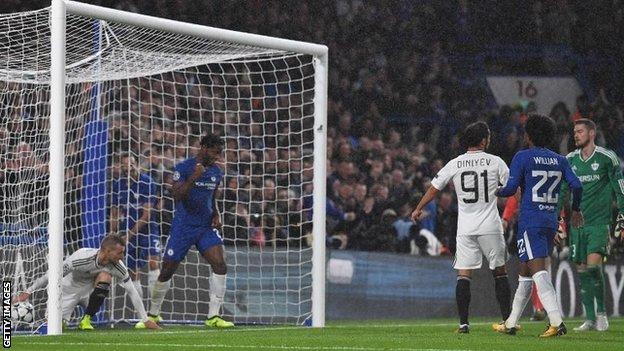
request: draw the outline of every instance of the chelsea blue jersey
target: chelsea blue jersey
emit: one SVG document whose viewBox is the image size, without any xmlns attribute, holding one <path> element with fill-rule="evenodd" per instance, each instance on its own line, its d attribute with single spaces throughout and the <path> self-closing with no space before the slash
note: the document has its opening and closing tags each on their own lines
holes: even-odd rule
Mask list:
<svg viewBox="0 0 624 351">
<path fill-rule="evenodd" d="M 120 223 L 120 227 L 124 230 L 128 230 L 132 229 L 136 222 L 143 214 L 143 206 L 148 203 L 152 204 L 152 209 L 157 203 L 157 196 L 158 186 L 148 174 L 140 174 L 138 181 L 132 180 L 125 177 L 114 180 L 112 184 L 112 205 L 119 207 Z M 141 231 L 145 233 L 148 228 L 144 227 Z"/>
<path fill-rule="evenodd" d="M 211 226 L 213 217 L 213 206 L 215 199 L 215 192 L 221 182 L 223 175 L 222 171 L 218 166 L 214 165 L 207 167 L 202 175 L 193 185 L 185 198 L 175 203 L 174 224 L 186 226 Z M 193 157 L 185 160 L 176 165 L 173 178 L 174 181 L 183 183 L 186 182 L 193 172 L 197 163 L 197 159 Z"/>
<path fill-rule="evenodd" d="M 522 194 L 520 205 L 519 225 L 525 228 L 537 227 L 557 229 L 557 209 L 560 189 L 563 180 L 572 188 L 581 188 L 581 183 L 572 170 L 566 158 L 546 148 L 533 147 L 529 149 L 520 151 L 515 155 L 511 163 L 509 179 L 505 186 L 498 192 L 499 196 L 507 197 L 514 195 L 519 186 Z"/>
</svg>

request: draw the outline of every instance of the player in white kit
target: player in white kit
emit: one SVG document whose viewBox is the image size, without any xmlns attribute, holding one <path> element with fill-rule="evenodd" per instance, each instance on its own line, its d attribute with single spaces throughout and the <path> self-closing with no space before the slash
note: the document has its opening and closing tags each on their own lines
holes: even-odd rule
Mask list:
<svg viewBox="0 0 624 351">
<path fill-rule="evenodd" d="M 83 323 L 91 326 L 90 319 L 100 307 L 109 291 L 113 276 L 117 278 L 129 295 L 142 321 L 135 326 L 140 329 L 161 329 L 158 325 L 149 319 L 140 297 L 134 285 L 130 279 L 127 269 L 123 263 L 125 243 L 121 238 L 115 235 L 109 235 L 103 239 L 99 249 L 91 248 L 81 248 L 65 259 L 63 265 L 62 294 L 62 315 L 64 322 L 69 320 L 75 307 L 79 304 L 87 309 L 84 316 L 88 316 L 88 323 Z M 26 301 L 34 291 L 44 288 L 48 282 L 47 274 L 39 278 L 29 287 L 15 298 L 14 302 Z M 94 329 L 92 327 L 80 329 Z"/>
<path fill-rule="evenodd" d="M 455 256 L 454 267 L 457 271 L 456 298 L 460 320 L 459 333 L 469 333 L 468 313 L 471 295 L 470 286 L 472 271 L 482 266 L 482 257 L 486 256 L 494 276 L 496 296 L 500 307 L 502 318 L 506 320 L 510 312 L 510 291 L 506 269 L 507 254 L 502 225 L 497 206 L 497 198 L 495 194 L 498 187 L 506 183 L 509 175 L 509 169 L 500 157 L 486 153 L 490 138 L 489 127 L 483 122 L 478 122 L 468 125 L 459 139 L 463 147 L 467 148 L 467 152 L 448 162 L 431 181 L 431 185 L 411 215 L 414 222 L 423 217 L 423 207 L 435 198 L 436 194 L 444 188 L 452 180 L 458 200 L 457 250 Z"/>
</svg>

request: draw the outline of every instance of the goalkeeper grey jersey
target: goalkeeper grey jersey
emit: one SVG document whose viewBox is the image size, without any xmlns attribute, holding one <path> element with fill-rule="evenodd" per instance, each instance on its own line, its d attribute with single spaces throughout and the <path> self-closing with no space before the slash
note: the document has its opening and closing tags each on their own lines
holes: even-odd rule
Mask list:
<svg viewBox="0 0 624 351">
<path fill-rule="evenodd" d="M 63 279 L 72 279 L 78 282 L 92 282 L 97 275 L 101 272 L 106 272 L 119 279 L 123 282 L 127 282 L 130 278 L 127 269 L 122 261 L 120 261 L 102 266 L 97 264 L 97 256 L 99 249 L 91 248 L 81 248 L 65 259 L 63 263 Z M 47 273 L 34 282 L 26 291 L 32 292 L 43 287 L 47 284 L 48 280 Z"/>
<path fill-rule="evenodd" d="M 87 280 L 92 281 L 100 272 L 106 272 L 119 279 L 122 281 L 126 281 L 129 277 L 127 269 L 122 261 L 101 266 L 97 262 L 97 255 L 100 249 L 90 248 L 83 248 L 76 251 L 65 260 L 63 264 L 63 277 L 71 273 L 74 280 Z"/>
</svg>

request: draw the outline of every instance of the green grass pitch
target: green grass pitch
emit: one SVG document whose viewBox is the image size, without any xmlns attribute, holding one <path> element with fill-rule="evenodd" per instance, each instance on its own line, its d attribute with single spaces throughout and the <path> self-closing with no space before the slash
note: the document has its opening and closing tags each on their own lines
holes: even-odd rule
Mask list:
<svg viewBox="0 0 624 351">
<path fill-rule="evenodd" d="M 491 322 L 482 319 L 472 322 L 470 334 L 454 334 L 456 323 L 452 320 L 371 320 L 356 322 L 329 322 L 326 327 L 321 329 L 291 326 L 245 326 L 227 330 L 210 330 L 198 327 L 168 327 L 158 332 L 127 329 L 101 329 L 91 332 L 68 331 L 63 336 L 14 336 L 12 350 L 103 350 L 107 351 L 122 350 L 142 351 L 201 350 L 295 350 L 358 351 L 393 350 L 407 351 L 428 350 L 506 350 L 520 351 L 543 350 L 547 351 L 564 350 L 583 350 L 587 351 L 612 350 L 622 350 L 624 346 L 624 319 L 610 319 L 611 326 L 608 332 L 596 332 L 576 333 L 571 329 L 579 324 L 580 320 L 568 320 L 569 335 L 550 339 L 540 339 L 536 337 L 543 329 L 546 323 L 522 321 L 523 330 L 515 336 L 497 334 L 491 331 Z"/>
</svg>

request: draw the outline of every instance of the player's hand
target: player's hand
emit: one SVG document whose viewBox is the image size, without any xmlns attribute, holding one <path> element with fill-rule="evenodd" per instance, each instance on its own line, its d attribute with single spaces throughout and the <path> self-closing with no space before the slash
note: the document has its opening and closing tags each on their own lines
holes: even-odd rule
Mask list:
<svg viewBox="0 0 624 351">
<path fill-rule="evenodd" d="M 571 220 L 572 226 L 575 228 L 579 228 L 583 226 L 584 224 L 584 219 L 583 215 L 581 211 L 573 211 L 572 213 Z"/>
<path fill-rule="evenodd" d="M 31 294 L 28 292 L 21 292 L 20 294 L 14 297 L 13 296 L 12 303 L 13 304 L 26 301 L 28 300 Z"/>
<path fill-rule="evenodd" d="M 565 219 L 561 217 L 559 217 L 558 223 L 557 236 L 561 239 L 565 239 L 567 236 L 567 232 L 566 228 Z"/>
<path fill-rule="evenodd" d="M 554 236 L 553 241 L 556 247 L 561 247 L 563 242 L 564 242 L 564 239 L 561 238 L 558 234 L 558 233 Z"/>
<path fill-rule="evenodd" d="M 212 227 L 215 229 L 220 230 L 222 226 L 222 223 L 220 219 L 220 216 L 216 215 L 215 215 L 212 220 Z"/>
<path fill-rule="evenodd" d="M 151 320 L 146 320 L 148 321 L 144 321 L 144 322 L 146 329 L 151 329 L 155 330 L 162 329 L 157 323 Z"/>
<path fill-rule="evenodd" d="M 424 217 L 424 211 L 421 209 L 416 208 L 412 213 L 411 216 L 412 221 L 417 222 L 423 217 Z"/>
<path fill-rule="evenodd" d="M 203 174 L 205 170 L 205 168 L 201 163 L 197 163 L 192 174 L 191 173 L 190 179 L 193 181 L 198 180 Z"/>
<path fill-rule="evenodd" d="M 624 239 L 624 213 L 619 213 L 616 219 L 615 232 L 615 236 Z"/>
</svg>

